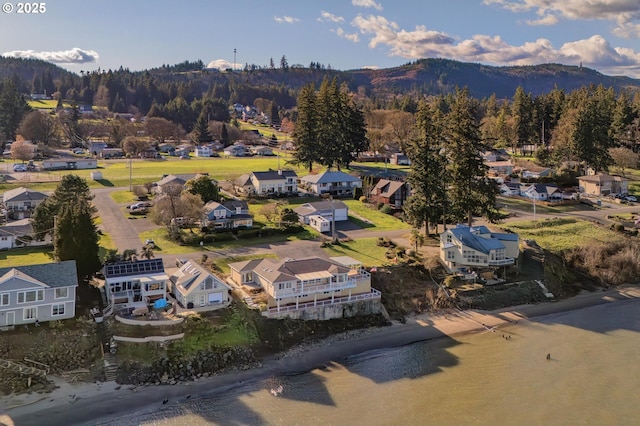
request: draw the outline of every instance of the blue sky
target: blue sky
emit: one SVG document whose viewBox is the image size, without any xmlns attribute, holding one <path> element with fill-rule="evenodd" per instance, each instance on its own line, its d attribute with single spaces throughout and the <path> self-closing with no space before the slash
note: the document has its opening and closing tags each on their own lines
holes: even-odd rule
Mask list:
<svg viewBox="0 0 640 426">
<path fill-rule="evenodd" d="M 233 67 L 236 48 L 236 66 L 240 68 L 246 63 L 267 66 L 272 58 L 277 67 L 283 54 L 290 65 L 317 62 L 344 70 L 371 67 L 388 68 L 424 57 L 437 57 L 495 65 L 530 65 L 551 62 L 587 66 L 606 74 L 640 78 L 640 0 L 268 0 L 261 1 L 139 0 L 47 0 L 44 14 L 17 14 L 15 10 L 11 13 L 0 13 L 0 55 L 32 57 L 48 60 L 72 71 L 126 68 L 137 70 L 199 59 L 212 66 Z"/>
</svg>

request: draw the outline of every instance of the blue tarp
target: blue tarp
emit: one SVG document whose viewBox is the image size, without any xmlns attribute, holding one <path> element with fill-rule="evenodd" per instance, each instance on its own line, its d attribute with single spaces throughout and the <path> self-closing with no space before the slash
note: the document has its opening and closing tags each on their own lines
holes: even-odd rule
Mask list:
<svg viewBox="0 0 640 426">
<path fill-rule="evenodd" d="M 167 306 L 167 302 L 166 299 L 159 299 L 154 302 L 154 308 L 161 309 L 159 308 L 164 308 Z"/>
</svg>

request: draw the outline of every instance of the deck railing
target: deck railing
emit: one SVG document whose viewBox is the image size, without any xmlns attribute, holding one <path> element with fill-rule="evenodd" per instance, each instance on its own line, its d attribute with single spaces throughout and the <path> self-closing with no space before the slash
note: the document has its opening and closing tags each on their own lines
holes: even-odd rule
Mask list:
<svg viewBox="0 0 640 426">
<path fill-rule="evenodd" d="M 269 316 L 275 314 L 294 311 L 301 310 L 313 307 L 342 304 L 357 301 L 381 298 L 381 292 L 372 288 L 371 292 L 349 296 L 336 297 L 333 299 L 325 299 L 312 302 L 308 302 L 283 306 L 271 308 L 263 312 L 263 315 Z"/>
</svg>

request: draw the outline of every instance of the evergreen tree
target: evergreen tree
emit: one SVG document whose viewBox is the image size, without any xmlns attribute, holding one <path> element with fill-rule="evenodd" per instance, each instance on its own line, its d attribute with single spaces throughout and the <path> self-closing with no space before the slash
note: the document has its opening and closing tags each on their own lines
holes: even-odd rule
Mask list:
<svg viewBox="0 0 640 426">
<path fill-rule="evenodd" d="M 480 136 L 479 126 L 477 122 L 477 103 L 469 97 L 468 89 L 460 90 L 456 90 L 451 107 L 451 111 L 447 116 L 447 128 L 446 135 L 447 143 L 445 147 L 448 164 L 448 174 L 450 178 L 449 191 L 452 209 L 452 216 L 457 221 L 461 221 L 465 218 L 471 227 L 474 214 L 480 215 L 492 221 L 497 219 L 496 198 L 498 191 L 495 181 L 486 176 L 488 168 L 479 153 L 484 149 Z"/>
<path fill-rule="evenodd" d="M 100 268 L 98 239 L 98 231 L 93 218 L 97 210 L 90 204 L 93 197 L 85 180 L 75 175 L 64 175 L 60 183 L 52 195 L 35 209 L 32 223 L 37 239 L 41 239 L 47 234 L 53 234 L 54 252 L 57 260 L 76 260 L 79 278 L 81 279 L 94 273 Z"/>
<path fill-rule="evenodd" d="M 208 119 L 206 114 L 207 113 L 203 111 L 198 118 L 195 125 L 194 130 L 194 141 L 198 144 L 208 143 L 213 139 L 209 131 L 208 124 Z"/>
<path fill-rule="evenodd" d="M 521 86 L 516 89 L 512 109 L 512 113 L 515 123 L 516 140 L 514 142 L 518 147 L 522 148 L 524 145 L 532 143 L 534 141 L 533 102 L 530 95 L 526 94 Z"/>
<path fill-rule="evenodd" d="M 220 141 L 223 145 L 225 147 L 229 146 L 231 144 L 230 141 L 230 137 L 225 123 L 222 123 L 220 135 Z"/>
<path fill-rule="evenodd" d="M 445 186 L 447 182 L 445 158 L 443 154 L 442 143 L 444 138 L 441 114 L 437 110 L 433 110 L 425 101 L 419 105 L 416 120 L 417 137 L 407 145 L 407 154 L 411 161 L 411 167 L 407 179 L 412 189 L 412 193 L 404 206 L 404 211 L 410 223 L 419 229 L 425 224 L 428 235 L 432 224 L 436 224 L 441 213 L 445 221 L 444 214 L 446 200 Z"/>
<path fill-rule="evenodd" d="M 30 108 L 24 99 L 18 91 L 15 85 L 11 79 L 5 79 L 0 85 L 0 136 L 9 139 L 14 140 L 16 135 L 16 131 L 23 118 Z"/>
<path fill-rule="evenodd" d="M 319 134 L 320 130 L 315 91 L 314 85 L 310 84 L 301 90 L 298 100 L 298 115 L 293 134 L 293 140 L 296 147 L 291 162 L 294 164 L 306 166 L 311 173 L 313 168 L 313 164 L 320 161 L 320 151 L 326 148 L 319 145 Z"/>
</svg>

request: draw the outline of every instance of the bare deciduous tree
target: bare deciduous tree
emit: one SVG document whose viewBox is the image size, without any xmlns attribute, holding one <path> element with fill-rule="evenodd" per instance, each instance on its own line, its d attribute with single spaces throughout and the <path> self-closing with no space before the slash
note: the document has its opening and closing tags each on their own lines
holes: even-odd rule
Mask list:
<svg viewBox="0 0 640 426">
<path fill-rule="evenodd" d="M 18 140 L 13 142 L 11 146 L 11 155 L 12 159 L 16 159 L 25 162 L 34 158 L 36 150 L 36 146 L 29 142 L 24 140 Z"/>
</svg>

